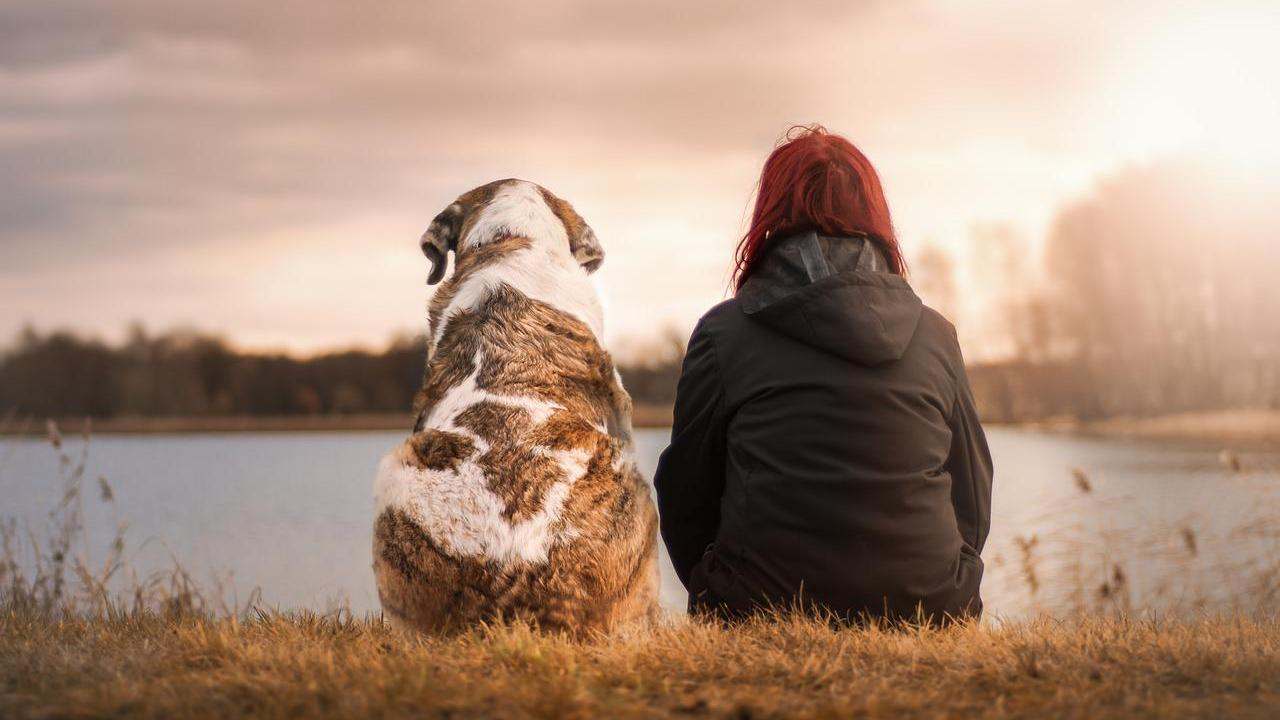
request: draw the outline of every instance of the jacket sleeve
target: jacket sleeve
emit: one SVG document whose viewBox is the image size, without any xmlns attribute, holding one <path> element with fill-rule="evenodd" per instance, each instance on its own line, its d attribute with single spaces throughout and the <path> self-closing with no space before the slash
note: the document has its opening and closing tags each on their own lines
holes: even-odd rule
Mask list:
<svg viewBox="0 0 1280 720">
<path fill-rule="evenodd" d="M 725 398 L 713 336 L 700 322 L 689 342 L 677 388 L 671 442 L 659 459 L 654 482 L 657 494 L 661 532 L 677 574 L 687 588 L 692 570 L 716 535 L 720 521 L 719 508 L 725 480 Z"/>
<path fill-rule="evenodd" d="M 962 538 L 973 550 L 980 553 L 985 543 L 990 528 L 991 498 L 993 479 L 993 465 L 985 435 L 979 420 L 967 377 L 962 362 L 958 371 L 958 393 L 949 423 L 952 435 L 952 439 L 947 468 L 952 478 L 952 500 Z"/>
</svg>

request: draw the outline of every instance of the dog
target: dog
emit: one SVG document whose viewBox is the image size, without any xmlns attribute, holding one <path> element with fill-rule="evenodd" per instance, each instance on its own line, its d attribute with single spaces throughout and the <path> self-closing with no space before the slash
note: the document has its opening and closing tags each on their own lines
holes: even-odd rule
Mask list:
<svg viewBox="0 0 1280 720">
<path fill-rule="evenodd" d="M 652 620 L 657 612 L 656 510 L 635 461 L 631 432 L 631 403 L 609 354 L 602 347 L 602 309 L 589 277 L 605 258 L 596 236 L 571 205 L 535 183 L 508 178 L 466 192 L 434 218 L 420 243 L 431 264 L 429 285 L 444 277 L 449 251 L 454 253 L 454 273 L 430 299 L 426 372 L 414 404 L 414 434 L 380 461 L 375 484 L 374 571 L 384 616 L 399 626 L 435 634 L 491 621 L 523 620 L 548 630 L 610 632 Z"/>
</svg>

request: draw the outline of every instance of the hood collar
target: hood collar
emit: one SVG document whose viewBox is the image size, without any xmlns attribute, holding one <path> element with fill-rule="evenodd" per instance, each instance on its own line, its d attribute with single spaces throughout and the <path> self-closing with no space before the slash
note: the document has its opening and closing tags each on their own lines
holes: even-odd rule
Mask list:
<svg viewBox="0 0 1280 720">
<path fill-rule="evenodd" d="M 900 358 L 914 335 L 923 305 L 903 277 L 890 272 L 883 254 L 867 236 L 831 237 L 811 231 L 788 236 L 776 241 L 736 295 L 745 315 L 793 338 L 861 364 L 874 365 Z"/>
</svg>

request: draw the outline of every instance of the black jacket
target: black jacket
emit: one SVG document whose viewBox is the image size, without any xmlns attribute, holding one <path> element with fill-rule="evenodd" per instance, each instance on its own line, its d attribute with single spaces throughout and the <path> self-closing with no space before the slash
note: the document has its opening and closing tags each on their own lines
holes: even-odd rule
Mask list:
<svg viewBox="0 0 1280 720">
<path fill-rule="evenodd" d="M 690 606 L 739 616 L 760 605 L 814 605 L 850 619 L 863 615 L 909 620 L 921 611 L 930 619 L 980 613 L 981 550 L 989 530 L 992 462 L 975 410 L 954 328 L 938 313 L 924 306 L 903 278 L 889 272 L 879 251 L 863 238 L 829 238 L 809 233 L 779 240 L 735 297 L 709 310 L 693 332 L 679 381 L 671 443 L 662 455 L 655 477 L 663 536 L 678 575 L 690 592 Z"/>
</svg>

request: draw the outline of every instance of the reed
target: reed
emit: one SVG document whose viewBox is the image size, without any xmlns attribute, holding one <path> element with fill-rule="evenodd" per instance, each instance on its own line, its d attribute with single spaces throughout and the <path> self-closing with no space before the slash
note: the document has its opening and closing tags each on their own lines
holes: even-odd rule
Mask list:
<svg viewBox="0 0 1280 720">
<path fill-rule="evenodd" d="M 0 606 L 8 611 L 54 618 L 95 617 L 151 611 L 169 616 L 194 614 L 229 617 L 256 607 L 261 593 L 255 588 L 242 603 L 224 578 L 215 577 L 198 583 L 175 556 L 168 567 L 140 574 L 128 560 L 128 524 L 120 519 L 115 491 L 107 478 L 99 475 L 89 482 L 86 473 L 91 445 L 91 430 L 86 420 L 78 450 L 70 450 L 57 424 L 51 421 L 46 424 L 45 439 L 57 459 L 57 478 L 61 498 L 48 514 L 44 528 L 19 523 L 18 518 L 0 518 Z M 113 521 L 114 530 L 103 548 L 94 548 L 85 525 L 85 502 L 102 502 Z"/>
</svg>

